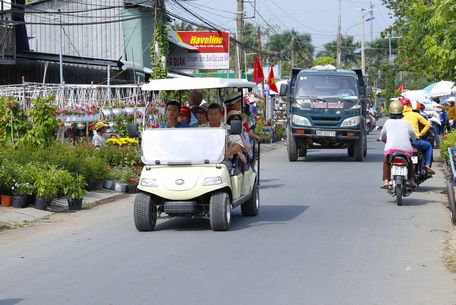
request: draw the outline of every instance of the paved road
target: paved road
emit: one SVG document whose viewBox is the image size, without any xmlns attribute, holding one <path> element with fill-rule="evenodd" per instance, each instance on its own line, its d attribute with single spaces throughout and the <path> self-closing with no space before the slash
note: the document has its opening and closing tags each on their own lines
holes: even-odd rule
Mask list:
<svg viewBox="0 0 456 305">
<path fill-rule="evenodd" d="M 132 198 L 69 214 L 55 214 L 49 221 L 29 227 L 0 233 L 0 305 L 116 304 L 227 305 L 294 305 L 409 305 L 456 305 L 456 276 L 447 271 L 441 259 L 444 242 L 450 228 L 448 214 L 443 204 L 441 169 L 437 167 L 440 176 L 424 184 L 420 191 L 405 199 L 403 208 L 395 206 L 390 196 L 380 189 L 382 146 L 374 140 L 375 134 L 369 137 L 369 156 L 365 162 L 350 162 L 344 151 L 310 152 L 306 161 L 288 163 L 284 144 L 264 153 L 261 189 L 262 208 L 257 218 L 243 218 L 238 208 L 233 212 L 231 232 L 210 232 L 208 219 L 177 219 L 160 221 L 156 232 L 140 233 L 135 230 L 132 215 Z"/>
</svg>

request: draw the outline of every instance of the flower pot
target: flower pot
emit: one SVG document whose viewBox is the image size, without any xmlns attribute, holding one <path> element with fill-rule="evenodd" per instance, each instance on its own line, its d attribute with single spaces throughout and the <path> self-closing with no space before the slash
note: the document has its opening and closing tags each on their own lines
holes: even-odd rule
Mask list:
<svg viewBox="0 0 456 305">
<path fill-rule="evenodd" d="M 103 187 L 107 189 L 112 189 L 114 185 L 114 181 L 112 180 L 104 180 Z"/>
<path fill-rule="evenodd" d="M 34 203 L 34 208 L 41 210 L 46 210 L 47 208 L 50 204 L 51 200 L 46 198 L 42 198 L 37 196 Z"/>
<path fill-rule="evenodd" d="M 12 199 L 12 206 L 16 208 L 26 208 L 28 205 L 28 196 L 13 196 Z"/>
<path fill-rule="evenodd" d="M 135 193 L 139 192 L 137 190 L 137 185 L 135 184 L 128 184 L 126 189 L 126 193 L 133 194 L 131 193 Z"/>
<path fill-rule="evenodd" d="M 117 182 L 117 180 L 114 184 L 114 190 L 117 192 L 126 192 L 127 184 L 125 183 Z"/>
<path fill-rule="evenodd" d="M 67 198 L 67 199 L 69 210 L 81 210 L 82 206 L 82 204 L 83 198 L 79 198 L 73 199 Z"/>
<path fill-rule="evenodd" d="M 96 190 L 101 190 L 103 189 L 104 181 L 102 180 L 95 180 L 93 183 L 93 189 Z"/>
<path fill-rule="evenodd" d="M 12 196 L 10 195 L 1 195 L 1 206 L 11 206 L 12 204 Z"/>
</svg>

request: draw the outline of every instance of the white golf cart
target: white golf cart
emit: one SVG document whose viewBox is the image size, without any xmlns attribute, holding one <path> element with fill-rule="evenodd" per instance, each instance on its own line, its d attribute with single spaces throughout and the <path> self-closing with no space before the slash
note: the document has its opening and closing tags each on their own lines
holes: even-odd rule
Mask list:
<svg viewBox="0 0 456 305">
<path fill-rule="evenodd" d="M 144 164 L 138 187 L 140 193 L 135 197 L 134 210 L 134 219 L 136 228 L 140 231 L 153 231 L 158 217 L 192 216 L 209 217 L 211 228 L 215 231 L 225 231 L 229 229 L 232 208 L 241 205 L 242 215 L 247 216 L 257 216 L 259 209 L 259 194 L 257 176 L 254 162 L 241 171 L 235 164 L 233 172 L 229 173 L 228 168 L 222 163 L 225 153 L 226 130 L 222 128 L 149 128 L 144 124 L 141 138 L 142 160 Z M 244 88 L 253 88 L 256 84 L 241 80 L 210 78 L 188 78 L 184 79 L 170 79 L 154 80 L 144 85 L 141 89 L 156 93 L 164 91 L 180 91 L 196 89 L 216 89 L 220 98 L 230 90 L 240 90 Z M 231 134 L 239 134 L 242 129 L 242 121 L 233 121 L 231 127 Z"/>
</svg>

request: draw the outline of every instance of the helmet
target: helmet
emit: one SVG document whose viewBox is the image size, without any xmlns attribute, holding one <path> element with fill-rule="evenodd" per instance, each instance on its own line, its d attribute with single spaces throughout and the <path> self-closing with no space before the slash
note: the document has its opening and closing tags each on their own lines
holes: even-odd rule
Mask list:
<svg viewBox="0 0 456 305">
<path fill-rule="evenodd" d="M 409 105 L 407 106 L 411 106 L 411 102 L 410 99 L 406 98 L 402 98 L 399 100 L 402 105 L 404 106 Z"/>
<path fill-rule="evenodd" d="M 399 101 L 394 101 L 390 103 L 389 108 L 389 113 L 391 114 L 395 114 L 397 115 L 402 114 L 403 110 L 403 104 Z"/>
</svg>

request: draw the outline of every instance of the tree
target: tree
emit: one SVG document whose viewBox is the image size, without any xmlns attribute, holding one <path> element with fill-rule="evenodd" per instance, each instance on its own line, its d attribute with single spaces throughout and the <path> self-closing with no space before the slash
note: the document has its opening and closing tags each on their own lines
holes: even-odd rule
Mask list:
<svg viewBox="0 0 456 305">
<path fill-rule="evenodd" d="M 272 35 L 271 35 L 268 42 L 266 44 L 266 51 L 277 56 L 269 58 L 272 64 L 281 59 L 284 60 L 282 68 L 284 74 L 291 73 L 291 67 L 297 67 L 302 68 L 311 66 L 313 62 L 312 57 L 314 50 L 314 48 L 311 42 L 311 36 L 307 33 L 299 33 L 294 30 L 288 30 L 281 33 Z"/>
<path fill-rule="evenodd" d="M 313 65 L 331 65 L 335 66 L 336 65 L 336 61 L 335 58 L 327 56 L 318 56 L 314 61 Z"/>
<path fill-rule="evenodd" d="M 439 79 L 448 79 L 453 80 L 456 76 L 456 47 L 456 19 L 454 18 L 456 10 L 456 2 L 449 0 L 382 0 L 385 4 L 393 13 L 396 18 L 395 23 L 384 33 L 396 33 L 401 36 L 397 61 L 404 64 L 404 68 L 417 74 L 431 81 Z"/>
<path fill-rule="evenodd" d="M 154 32 L 154 43 L 151 44 L 152 72 L 152 79 L 159 79 L 166 78 L 167 76 L 166 57 L 169 56 L 169 45 L 168 38 L 167 17 L 164 4 L 164 0 L 158 0 L 155 4 Z M 157 53 L 156 51 L 155 44 L 157 44 L 158 48 Z"/>
<path fill-rule="evenodd" d="M 360 43 L 356 42 L 355 44 L 353 36 L 349 36 L 343 37 L 342 35 L 341 40 L 341 60 L 342 66 L 346 69 L 350 69 L 356 66 L 360 66 Z M 323 56 L 327 56 L 336 59 L 337 47 L 337 41 L 335 40 L 324 45 L 324 50 L 319 52 L 316 57 Z"/>
</svg>

